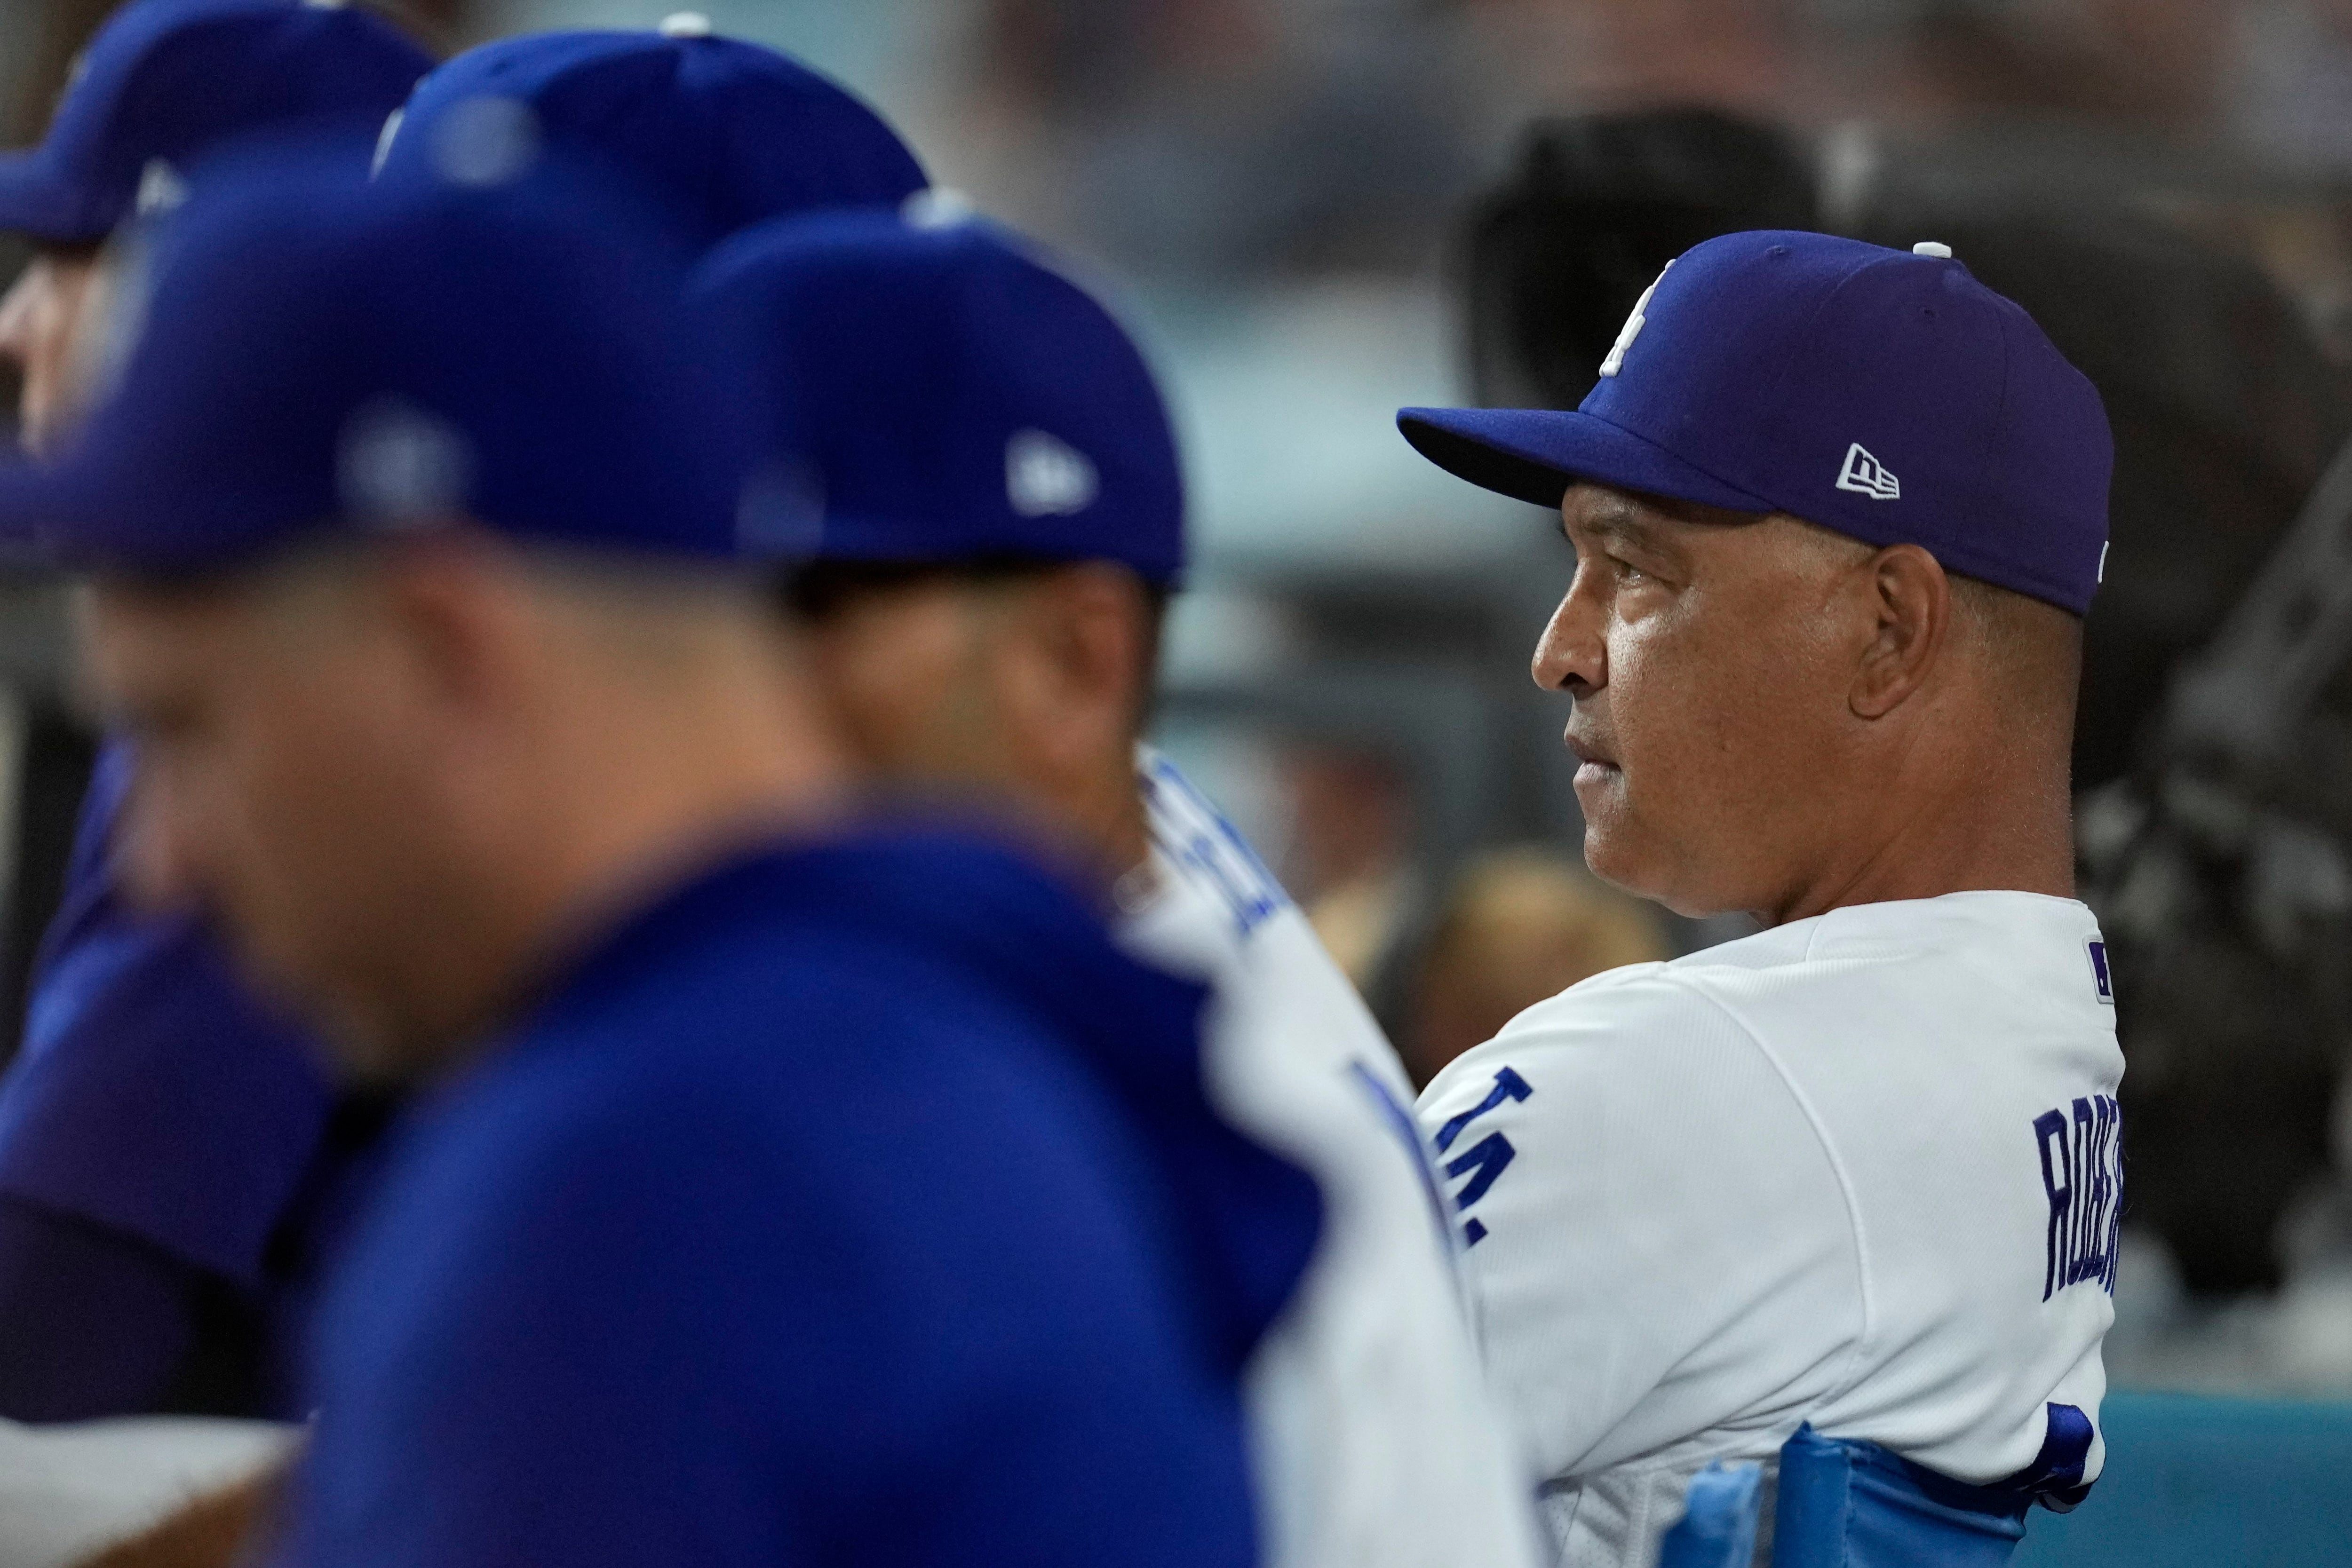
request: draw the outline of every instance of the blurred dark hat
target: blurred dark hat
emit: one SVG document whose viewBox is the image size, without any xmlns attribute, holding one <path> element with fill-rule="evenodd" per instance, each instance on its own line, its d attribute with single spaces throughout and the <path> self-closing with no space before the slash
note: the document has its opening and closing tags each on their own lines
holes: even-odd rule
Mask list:
<svg viewBox="0 0 2352 1568">
<path fill-rule="evenodd" d="M 681 13 L 651 31 L 558 31 L 500 40 L 461 54 L 427 76 L 385 130 L 377 157 L 383 178 L 495 162 L 521 147 L 541 145 L 574 160 L 599 162 L 635 184 L 689 246 L 699 250 L 751 224 L 789 214 L 835 207 L 897 205 L 929 183 L 914 154 L 876 111 L 840 86 L 789 57 L 757 44 L 712 36 L 707 19 Z"/>
<path fill-rule="evenodd" d="M 1183 496 L 1174 438 L 1158 389 L 1136 345 L 1103 306 L 1009 232 L 940 203 L 919 199 L 909 214 L 835 214 L 763 225 L 722 245 L 698 271 L 697 292 L 719 335 L 756 358 L 771 463 L 766 508 L 747 513 L 746 542 L 777 559 L 925 563 L 997 558 L 1120 561 L 1157 584 L 1172 580 L 1183 566 Z"/>
<path fill-rule="evenodd" d="M 722 559 L 733 555 L 744 454 L 741 382 L 725 372 L 731 361 L 698 340 L 681 303 L 688 255 L 625 189 L 546 154 L 478 178 L 368 183 L 355 176 L 347 143 L 250 149 L 195 172 L 187 202 L 155 228 L 121 292 L 121 365 L 57 463 L 0 473 L 0 527 L 29 528 L 47 563 L 79 571 L 158 578 L 232 569 L 305 540 L 406 535 L 464 517 L 513 536 L 592 550 Z"/>
<path fill-rule="evenodd" d="M 44 141 L 35 149 L 0 155 L 0 227 L 60 245 L 100 240 L 141 207 L 173 200 L 188 166 L 243 135 L 338 121 L 354 127 L 377 125 L 434 65 L 431 57 L 386 21 L 333 0 L 133 0 L 107 21 L 80 58 Z"/>
</svg>

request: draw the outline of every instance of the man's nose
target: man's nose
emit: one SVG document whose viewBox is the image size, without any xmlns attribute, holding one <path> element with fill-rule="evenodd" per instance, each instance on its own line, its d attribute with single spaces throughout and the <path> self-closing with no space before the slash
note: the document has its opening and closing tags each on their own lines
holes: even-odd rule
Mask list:
<svg viewBox="0 0 2352 1568">
<path fill-rule="evenodd" d="M 1531 661 L 1531 675 L 1537 686 L 1547 691 L 1565 691 L 1573 696 L 1586 695 L 1605 685 L 1607 679 L 1606 649 L 1601 609 L 1580 585 L 1571 585 L 1540 635 Z"/>
</svg>

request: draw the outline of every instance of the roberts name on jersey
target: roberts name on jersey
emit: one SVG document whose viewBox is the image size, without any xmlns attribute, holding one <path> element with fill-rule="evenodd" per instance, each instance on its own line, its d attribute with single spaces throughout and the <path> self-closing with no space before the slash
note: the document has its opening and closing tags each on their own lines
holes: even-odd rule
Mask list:
<svg viewBox="0 0 2352 1568">
<path fill-rule="evenodd" d="M 2121 1135 L 2115 1098 L 2122 1070 L 2104 946 L 2090 911 L 2071 899 L 1976 891 L 1842 909 L 1673 961 L 1612 970 L 1530 1009 L 1441 1073 L 1419 1103 L 1458 1212 L 1494 1385 L 1509 1402 L 1545 1477 L 1546 1511 L 1568 1565 L 1646 1563 L 1679 1511 L 1686 1478 L 1714 1458 L 1769 1459 L 1802 1421 L 1831 1437 L 1869 1440 L 1963 1482 L 2017 1482 L 2063 1506 L 2097 1475 L 2105 1453 L 2095 1426 L 2105 1384 L 2098 1345 L 2111 1321 Z"/>
</svg>

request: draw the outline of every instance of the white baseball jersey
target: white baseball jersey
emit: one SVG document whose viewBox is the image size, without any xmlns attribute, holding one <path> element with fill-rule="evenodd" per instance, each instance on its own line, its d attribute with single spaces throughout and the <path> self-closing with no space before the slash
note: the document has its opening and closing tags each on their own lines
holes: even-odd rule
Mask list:
<svg viewBox="0 0 2352 1568">
<path fill-rule="evenodd" d="M 1509 1402 L 1544 1480 L 1545 1513 L 1567 1565 L 1646 1564 L 1679 1511 L 1686 1478 L 1712 1458 L 1769 1458 L 1802 1421 L 1830 1437 L 1869 1440 L 1971 1484 L 2032 1478 L 2036 1490 L 2064 1491 L 2096 1476 L 2105 1454 L 2094 1428 L 2105 1382 L 2098 1348 L 2111 1320 L 2120 1170 L 2116 1093 L 2122 1072 L 2104 946 L 2090 911 L 2074 901 L 2010 892 L 1975 892 L 1846 908 L 1675 960 L 1608 971 L 1529 1009 L 1438 1075 L 1418 1106 L 1459 1210 L 1492 1385 Z"/>
<path fill-rule="evenodd" d="M 1485 1389 L 1438 1194 L 1408 1110 L 1412 1092 L 1389 1043 L 1303 917 L 1234 831 L 1165 758 L 1145 752 L 1139 762 L 1154 846 L 1150 886 L 1124 915 L 1121 937 L 1139 956 L 1213 985 L 1202 1060 L 1211 1095 L 1233 1121 L 1313 1173 L 1325 1199 L 1324 1230 L 1298 1292 L 1248 1367 L 1244 1392 L 1267 1563 L 1280 1568 L 1524 1568 L 1540 1557 L 1532 1478 Z"/>
</svg>

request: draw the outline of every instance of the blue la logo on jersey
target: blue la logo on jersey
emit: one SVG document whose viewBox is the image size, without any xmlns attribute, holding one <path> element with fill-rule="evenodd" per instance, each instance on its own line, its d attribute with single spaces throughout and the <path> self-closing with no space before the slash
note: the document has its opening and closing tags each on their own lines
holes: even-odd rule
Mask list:
<svg viewBox="0 0 2352 1568">
<path fill-rule="evenodd" d="M 2113 985 L 2106 947 L 2103 940 L 2094 940 L 2086 942 L 2086 952 L 2092 967 L 2096 998 L 2102 1004 L 2113 1006 L 2115 1002 Z"/>
</svg>

